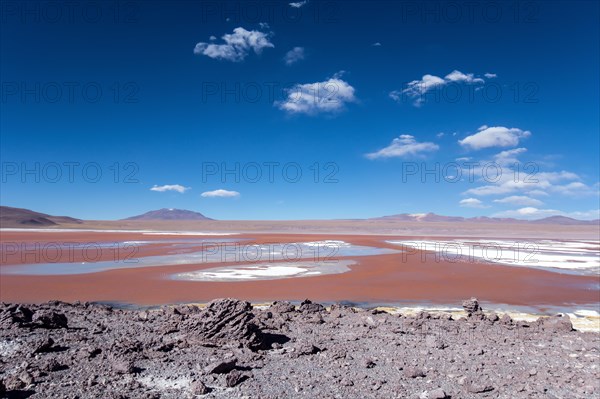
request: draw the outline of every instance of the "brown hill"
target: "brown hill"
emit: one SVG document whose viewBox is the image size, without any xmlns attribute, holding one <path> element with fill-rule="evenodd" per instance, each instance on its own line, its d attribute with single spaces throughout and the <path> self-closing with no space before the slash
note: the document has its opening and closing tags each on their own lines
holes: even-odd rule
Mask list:
<svg viewBox="0 0 600 399">
<path fill-rule="evenodd" d="M 82 221 L 75 218 L 64 216 L 55 216 L 37 212 L 26 209 L 4 206 L 0 206 L 0 226 L 4 228 L 17 227 L 33 227 L 37 226 L 41 227 L 48 226 L 54 226 L 67 223 L 82 223 Z"/>
</svg>

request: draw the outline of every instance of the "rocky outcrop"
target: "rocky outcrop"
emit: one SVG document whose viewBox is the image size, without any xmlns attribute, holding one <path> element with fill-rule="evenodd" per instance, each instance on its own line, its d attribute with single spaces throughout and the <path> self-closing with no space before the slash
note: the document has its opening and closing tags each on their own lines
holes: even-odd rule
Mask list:
<svg viewBox="0 0 600 399">
<path fill-rule="evenodd" d="M 280 301 L 264 309 L 253 308 L 249 303 L 233 299 L 214 300 L 205 307 L 183 306 L 126 310 L 101 305 L 53 303 L 26 306 L 11 304 L 0 304 L 0 397 L 63 398 L 85 397 L 118 398 L 281 398 L 297 397 L 318 398 L 408 398 L 412 399 L 553 397 L 558 398 L 590 398 L 600 396 L 598 364 L 600 357 L 600 334 L 575 332 L 568 316 L 543 317 L 532 323 L 482 311 L 477 300 L 473 298 L 463 302 L 467 317 L 452 317 L 448 314 L 421 312 L 416 315 L 393 315 L 385 312 L 335 305 L 329 309 L 307 300 L 297 306 Z"/>
<path fill-rule="evenodd" d="M 227 345 L 247 347 L 253 349 L 260 349 L 264 344 L 264 338 L 261 331 L 254 321 L 251 303 L 234 299 L 219 299 L 209 303 L 207 307 L 200 312 L 189 316 L 182 325 L 182 329 L 187 333 L 191 333 L 194 335 L 189 339 L 215 345 Z"/>
</svg>

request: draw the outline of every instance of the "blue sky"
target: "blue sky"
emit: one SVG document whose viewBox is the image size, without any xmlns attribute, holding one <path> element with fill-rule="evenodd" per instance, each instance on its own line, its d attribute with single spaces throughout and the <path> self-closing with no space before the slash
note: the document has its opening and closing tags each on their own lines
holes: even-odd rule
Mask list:
<svg viewBox="0 0 600 399">
<path fill-rule="evenodd" d="M 434 212 L 447 215 L 537 218 L 559 214 L 585 219 L 598 218 L 600 74 L 598 2 L 467 2 L 315 1 L 302 2 L 158 2 L 6 2 L 1 11 L 1 112 L 2 204 L 90 219 L 118 219 L 161 207 L 196 210 L 216 219 L 305 219 L 360 218 L 393 214 Z"/>
</svg>

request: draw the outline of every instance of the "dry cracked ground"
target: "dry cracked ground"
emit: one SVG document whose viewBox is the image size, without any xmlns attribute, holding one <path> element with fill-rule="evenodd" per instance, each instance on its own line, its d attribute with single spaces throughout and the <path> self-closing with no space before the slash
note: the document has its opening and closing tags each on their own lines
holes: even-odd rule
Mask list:
<svg viewBox="0 0 600 399">
<path fill-rule="evenodd" d="M 207 307 L 181 306 L 141 310 L 116 309 L 105 305 L 55 302 L 39 305 L 1 304 L 0 309 L 0 396 L 12 398 L 386 398 L 591 398 L 600 396 L 600 338 L 599 334 L 574 331 L 568 317 L 554 316 L 527 323 L 481 311 L 475 299 L 464 302 L 468 317 L 455 320 L 449 315 L 434 315 L 423 312 L 411 317 L 336 305 L 329 309 L 308 300 L 297 306 L 277 301 L 267 308 L 254 308 L 248 303 L 230 298 L 212 301 Z"/>
</svg>

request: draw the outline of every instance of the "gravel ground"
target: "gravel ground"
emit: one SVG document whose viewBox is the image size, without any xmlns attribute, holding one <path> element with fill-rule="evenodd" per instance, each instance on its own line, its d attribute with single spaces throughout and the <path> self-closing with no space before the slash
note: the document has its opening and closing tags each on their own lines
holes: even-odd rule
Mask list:
<svg viewBox="0 0 600 399">
<path fill-rule="evenodd" d="M 591 398 L 600 396 L 600 334 L 574 331 L 568 317 L 556 315 L 529 323 L 482 311 L 474 298 L 462 303 L 469 317 L 455 320 L 448 314 L 393 315 L 376 310 L 358 309 L 336 305 L 329 309 L 308 300 L 297 306 L 284 302 L 276 302 L 267 308 L 253 308 L 249 303 L 232 299 L 213 300 L 205 309 L 194 306 L 165 307 L 149 310 L 125 310 L 103 305 L 53 302 L 40 305 L 1 304 L 0 312 L 0 396 L 11 398 L 341 398 Z"/>
</svg>

